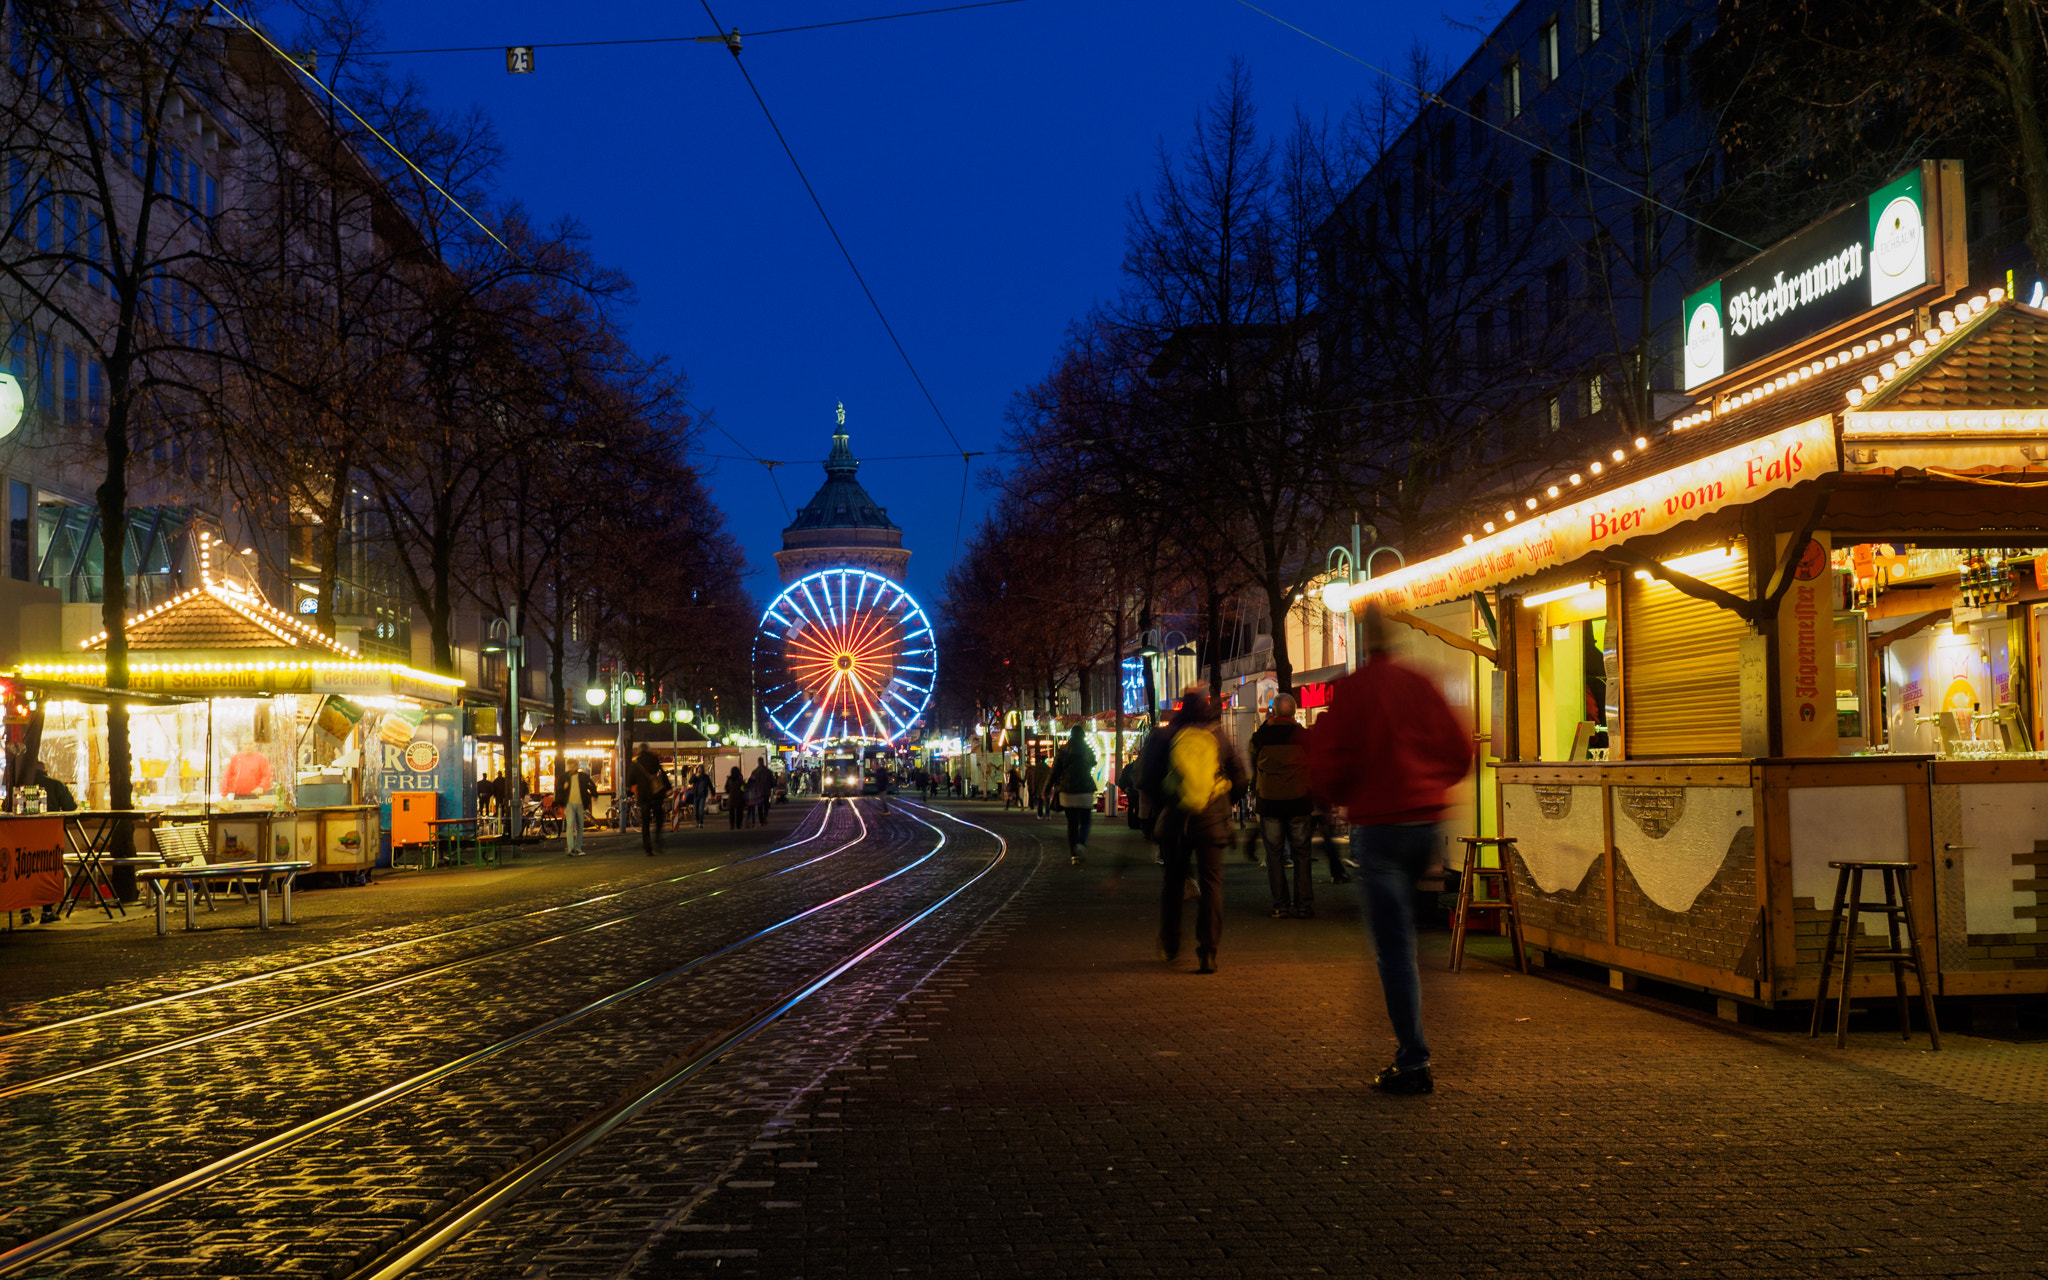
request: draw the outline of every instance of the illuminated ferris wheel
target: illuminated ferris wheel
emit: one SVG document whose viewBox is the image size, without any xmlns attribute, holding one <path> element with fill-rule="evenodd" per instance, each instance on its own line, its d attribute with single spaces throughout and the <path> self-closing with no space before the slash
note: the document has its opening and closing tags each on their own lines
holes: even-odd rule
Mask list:
<svg viewBox="0 0 2048 1280">
<path fill-rule="evenodd" d="M 894 744 L 913 728 L 926 712 L 937 670 L 933 631 L 921 607 L 901 586 L 871 571 L 844 567 L 813 573 L 789 585 L 764 611 L 754 643 L 753 670 L 761 705 L 772 723 L 790 742 L 807 747 L 842 737 Z"/>
</svg>

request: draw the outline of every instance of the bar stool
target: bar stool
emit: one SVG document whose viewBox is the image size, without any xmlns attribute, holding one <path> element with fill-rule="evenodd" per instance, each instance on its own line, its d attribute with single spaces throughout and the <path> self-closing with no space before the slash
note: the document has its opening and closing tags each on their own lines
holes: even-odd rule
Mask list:
<svg viewBox="0 0 2048 1280">
<path fill-rule="evenodd" d="M 1909 862 L 1830 861 L 1829 866 L 1838 870 L 1838 881 L 1808 1037 L 1818 1036 L 1829 986 L 1829 975 L 1839 948 L 1842 964 L 1836 1035 L 1837 1047 L 1844 1047 L 1850 1011 L 1852 970 L 1858 959 L 1889 962 L 1894 976 L 1901 1038 L 1910 1040 L 1910 1013 L 1903 974 L 1909 967 L 1915 975 L 1933 1050 L 1940 1049 L 1938 1025 L 1912 915 Z M 1857 927 L 1862 914 L 1883 914 L 1890 932 L 1888 949 L 1858 951 L 1855 941 Z M 1884 889 L 1884 904 L 1862 902 L 1863 875 L 1867 870 L 1880 873 Z"/>
<path fill-rule="evenodd" d="M 1528 968 L 1515 893 L 1511 856 L 1517 844 L 1514 837 L 1459 837 L 1465 848 L 1456 905 L 1453 914 L 1453 934 L 1450 965 L 1451 972 L 1461 972 L 1470 911 L 1476 909 L 1493 910 L 1504 914 L 1517 968 L 1526 974 Z M 1481 848 L 1489 845 L 1497 847 L 1501 864 L 1494 869 L 1480 866 Z M 1482 879 L 1499 882 L 1499 893 L 1480 897 L 1473 892 L 1476 883 Z"/>
</svg>

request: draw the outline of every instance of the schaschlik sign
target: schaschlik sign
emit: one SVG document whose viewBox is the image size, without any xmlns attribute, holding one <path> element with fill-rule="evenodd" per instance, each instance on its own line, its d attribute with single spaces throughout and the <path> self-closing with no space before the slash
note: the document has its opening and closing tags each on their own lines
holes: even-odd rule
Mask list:
<svg viewBox="0 0 2048 1280">
<path fill-rule="evenodd" d="M 1927 283 L 1929 250 L 1924 205 L 1923 168 L 1917 168 L 1857 204 L 1845 207 L 1807 230 L 1761 254 L 1683 301 L 1683 387 L 1689 390 L 1811 338 Z"/>
</svg>

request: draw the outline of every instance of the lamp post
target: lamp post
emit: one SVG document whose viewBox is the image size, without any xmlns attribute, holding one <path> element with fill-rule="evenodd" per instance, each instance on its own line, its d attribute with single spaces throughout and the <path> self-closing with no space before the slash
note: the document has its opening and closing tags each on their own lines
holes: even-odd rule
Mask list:
<svg viewBox="0 0 2048 1280">
<path fill-rule="evenodd" d="M 613 760 L 613 787 L 615 812 L 622 809 L 624 780 L 627 762 L 630 756 L 630 744 L 627 738 L 626 711 L 646 702 L 645 690 L 636 684 L 628 683 L 628 673 L 615 670 L 607 676 L 604 684 L 585 687 L 585 702 L 594 709 L 607 708 L 616 726 Z"/>
<path fill-rule="evenodd" d="M 523 642 L 518 623 L 518 607 L 512 604 L 504 617 L 492 620 L 487 633 L 488 641 L 483 647 L 484 652 L 504 651 L 506 658 L 507 684 L 507 718 L 504 738 L 509 781 L 504 799 L 504 828 L 506 836 L 516 839 L 520 833 L 523 813 L 524 776 L 520 720 L 521 681 L 523 674 Z"/>
<path fill-rule="evenodd" d="M 1322 599 L 1328 612 L 1341 615 L 1346 619 L 1346 672 L 1357 670 L 1359 641 L 1356 616 L 1351 607 L 1358 587 L 1371 580 L 1373 563 L 1378 555 L 1384 553 L 1393 555 L 1400 566 L 1405 567 L 1405 559 L 1396 548 L 1382 545 L 1361 556 L 1363 525 L 1353 522 L 1349 547 L 1339 544 L 1326 553 L 1326 572 L 1332 577 L 1321 590 Z"/>
</svg>

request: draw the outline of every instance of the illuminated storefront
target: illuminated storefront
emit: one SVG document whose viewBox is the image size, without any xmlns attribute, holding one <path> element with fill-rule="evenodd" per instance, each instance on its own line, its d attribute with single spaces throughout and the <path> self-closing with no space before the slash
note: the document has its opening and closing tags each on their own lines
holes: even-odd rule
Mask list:
<svg viewBox="0 0 2048 1280">
<path fill-rule="evenodd" d="M 1515 836 L 1525 928 L 1531 947 L 1712 992 L 1734 1005 L 1811 999 L 1821 944 L 1813 914 L 1831 901 L 1834 858 L 1911 861 L 1922 934 L 1939 960 L 1940 992 L 1954 997 L 2048 991 L 2048 933 L 2037 931 L 2033 890 L 2048 850 L 2048 759 L 2042 758 L 2042 625 L 2048 609 L 2048 503 L 2048 315 L 1991 290 L 1962 294 L 1950 165 L 1923 170 L 1919 258 L 1900 270 L 1898 183 L 1823 227 L 1868 226 L 1864 276 L 1782 274 L 1806 288 L 1744 306 L 1744 326 L 1809 319 L 1776 342 L 1743 347 L 1745 365 L 1694 380 L 1699 402 L 1652 435 L 1621 442 L 1501 503 L 1443 552 L 1376 578 L 1355 594 L 1410 624 L 1408 642 L 1469 673 L 1467 704 L 1485 762 L 1463 828 Z M 1857 995 L 1889 992 L 1889 972 L 1858 976 Z M 1826 312 L 1819 285 L 1863 299 Z"/>
</svg>

